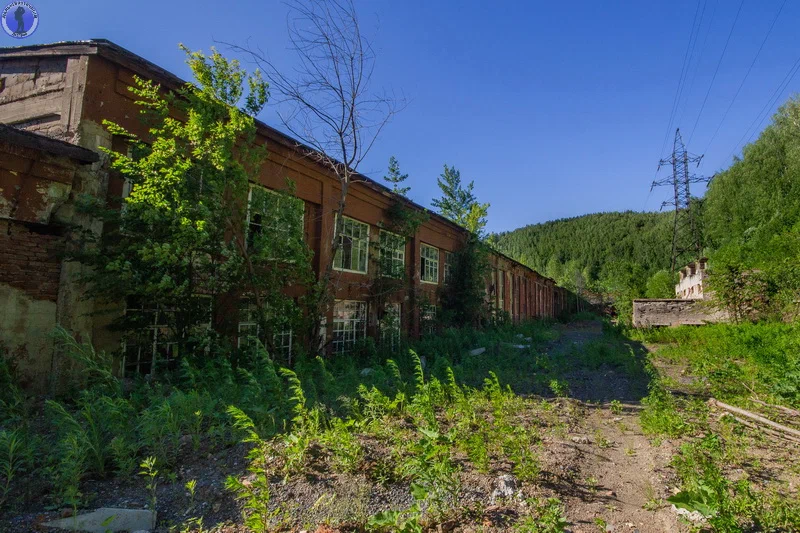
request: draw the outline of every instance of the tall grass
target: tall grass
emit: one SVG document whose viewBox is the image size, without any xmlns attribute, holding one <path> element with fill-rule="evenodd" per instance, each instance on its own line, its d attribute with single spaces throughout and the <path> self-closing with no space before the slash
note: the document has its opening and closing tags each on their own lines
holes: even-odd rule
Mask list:
<svg viewBox="0 0 800 533">
<path fill-rule="evenodd" d="M 765 400 L 800 408 L 800 324 L 767 323 L 719 324 L 698 327 L 686 326 L 675 328 L 665 328 L 630 332 L 632 337 L 643 342 L 666 344 L 657 351 L 660 359 L 687 364 L 691 373 L 705 379 L 709 385 L 709 392 L 718 398 L 735 402 L 755 394 Z"/>
</svg>

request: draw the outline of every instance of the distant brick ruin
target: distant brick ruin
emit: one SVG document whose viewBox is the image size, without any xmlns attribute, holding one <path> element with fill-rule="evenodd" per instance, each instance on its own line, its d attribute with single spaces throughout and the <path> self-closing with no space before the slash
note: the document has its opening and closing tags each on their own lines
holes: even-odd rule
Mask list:
<svg viewBox="0 0 800 533">
<path fill-rule="evenodd" d="M 708 291 L 704 291 L 704 283 L 708 276 L 706 271 L 708 259 L 701 258 L 688 264 L 679 271 L 679 282 L 675 287 L 676 299 L 637 299 L 633 301 L 633 327 L 673 326 L 682 325 L 700 325 L 727 321 L 728 317 L 726 312 L 717 308 L 711 299 Z"/>
<path fill-rule="evenodd" d="M 706 271 L 707 263 L 707 258 L 702 258 L 698 260 L 691 262 L 679 271 L 680 280 L 675 289 L 677 299 L 691 300 L 704 299 L 704 295 L 703 284 L 708 275 Z"/>
</svg>

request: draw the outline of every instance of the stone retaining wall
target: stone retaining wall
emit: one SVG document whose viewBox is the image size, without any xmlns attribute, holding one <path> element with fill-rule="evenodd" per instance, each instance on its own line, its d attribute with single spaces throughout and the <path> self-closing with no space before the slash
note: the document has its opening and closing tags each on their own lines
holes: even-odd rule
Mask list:
<svg viewBox="0 0 800 533">
<path fill-rule="evenodd" d="M 669 326 L 682 325 L 699 325 L 727 321 L 727 313 L 714 308 L 709 300 L 661 299 L 638 299 L 633 301 L 633 327 Z"/>
</svg>

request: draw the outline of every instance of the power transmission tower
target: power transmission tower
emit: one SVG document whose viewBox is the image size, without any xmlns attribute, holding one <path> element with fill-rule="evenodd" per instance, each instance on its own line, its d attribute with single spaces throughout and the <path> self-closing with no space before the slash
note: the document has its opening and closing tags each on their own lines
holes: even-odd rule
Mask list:
<svg viewBox="0 0 800 533">
<path fill-rule="evenodd" d="M 696 156 L 687 152 L 680 134 L 680 130 L 676 128 L 673 150 L 670 158 L 660 160 L 658 169 L 669 164 L 672 168 L 672 176 L 654 181 L 651 186 L 651 193 L 654 187 L 672 185 L 674 192 L 674 199 L 665 201 L 661 204 L 661 209 L 667 206 L 674 206 L 674 220 L 671 265 L 671 272 L 675 271 L 684 255 L 690 252 L 698 260 L 702 252 L 702 248 L 699 229 L 692 207 L 690 188 L 690 183 L 707 183 L 711 179 L 690 174 L 689 169 L 690 164 L 698 165 L 704 156 Z"/>
</svg>

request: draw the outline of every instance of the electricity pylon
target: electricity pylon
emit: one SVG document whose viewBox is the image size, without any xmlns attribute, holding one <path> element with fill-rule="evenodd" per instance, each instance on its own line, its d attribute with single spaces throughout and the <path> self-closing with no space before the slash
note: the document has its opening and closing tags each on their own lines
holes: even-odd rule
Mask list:
<svg viewBox="0 0 800 533">
<path fill-rule="evenodd" d="M 660 160 L 658 168 L 668 165 L 672 165 L 672 175 L 663 179 L 654 181 L 651 186 L 651 193 L 654 187 L 672 185 L 674 192 L 674 199 L 665 201 L 661 204 L 661 209 L 667 206 L 674 206 L 674 218 L 671 265 L 671 271 L 674 272 L 683 262 L 679 262 L 685 254 L 690 253 L 695 257 L 691 259 L 699 259 L 702 252 L 701 238 L 698 225 L 693 211 L 690 190 L 690 183 L 707 183 L 711 179 L 690 174 L 689 169 L 690 164 L 699 164 L 703 157 L 687 153 L 680 134 L 680 130 L 676 129 L 673 151 L 670 158 Z"/>
</svg>

